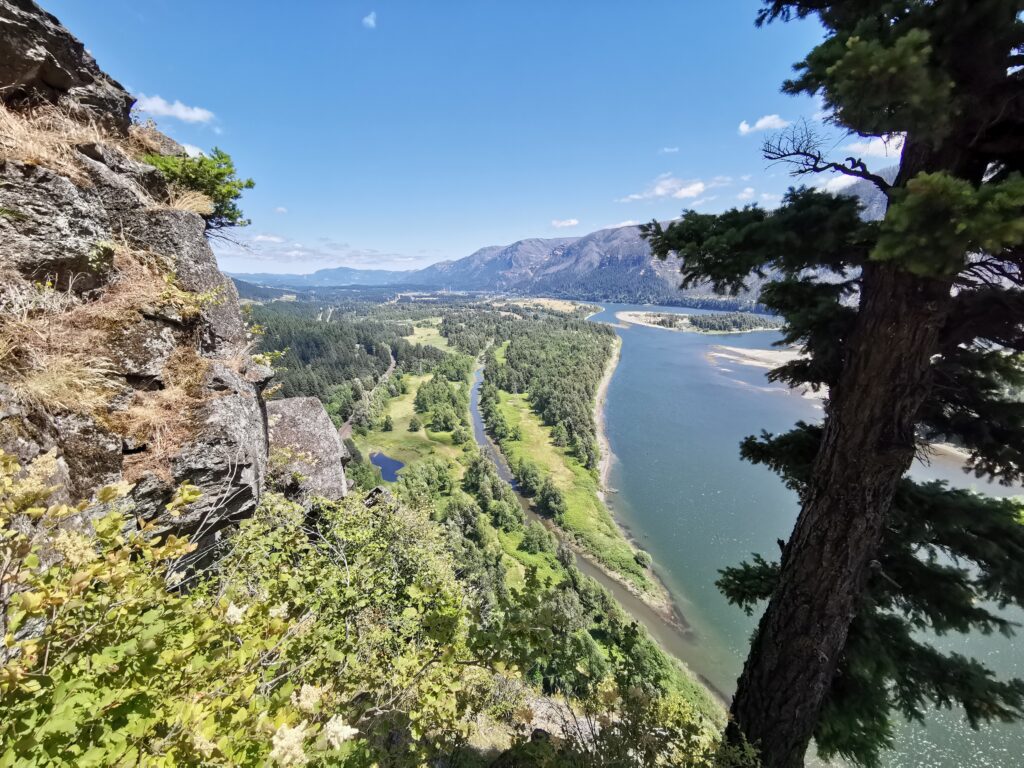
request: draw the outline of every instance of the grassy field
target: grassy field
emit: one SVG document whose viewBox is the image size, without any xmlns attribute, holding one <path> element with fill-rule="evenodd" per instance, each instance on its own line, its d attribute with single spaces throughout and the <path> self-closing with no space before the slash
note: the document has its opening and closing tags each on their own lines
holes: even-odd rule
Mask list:
<svg viewBox="0 0 1024 768">
<path fill-rule="evenodd" d="M 413 335 L 407 339 L 411 342 L 439 348 L 447 351 L 449 348 L 447 339 L 441 335 L 439 330 L 440 318 L 428 318 L 425 322 L 430 322 L 431 326 L 415 326 Z"/>
<path fill-rule="evenodd" d="M 441 458 L 453 463 L 453 475 L 460 481 L 465 469 L 464 461 L 468 455 L 462 446 L 453 445 L 451 432 L 433 432 L 424 428 L 414 433 L 408 431 L 409 423 L 414 414 L 414 399 L 419 386 L 429 379 L 430 375 L 419 376 L 406 375 L 407 392 L 388 401 L 387 412 L 392 418 L 394 429 L 388 432 L 376 429 L 364 436 L 354 435 L 354 439 L 361 452 L 369 458 L 370 453 L 379 452 L 403 462 L 406 466 L 430 458 Z M 498 543 L 504 553 L 503 564 L 506 568 L 508 584 L 514 588 L 524 583 L 527 566 L 535 566 L 540 580 L 550 579 L 555 584 L 564 579 L 564 572 L 553 554 L 531 554 L 518 549 L 523 537 L 523 531 L 509 533 L 495 528 L 488 523 L 486 527 L 488 536 Z M 430 422 L 429 414 L 419 414 L 419 419 L 424 425 Z M 438 503 L 438 511 L 442 511 L 450 499 L 444 498 Z"/>
<path fill-rule="evenodd" d="M 424 427 L 415 433 L 407 431 L 410 420 L 415 415 L 414 400 L 418 387 L 431 376 L 406 375 L 404 379 L 407 387 L 406 393 L 389 400 L 387 410 L 393 421 L 393 431 L 372 430 L 365 436 L 355 435 L 354 439 L 360 450 L 367 456 L 374 452 L 381 452 L 404 463 L 409 464 L 433 456 L 457 461 L 463 454 L 462 446 L 453 445 L 451 432 L 432 432 Z M 429 416 L 421 413 L 418 418 L 423 425 L 429 423 Z"/>
<path fill-rule="evenodd" d="M 567 506 L 563 527 L 588 551 L 604 565 L 646 592 L 654 592 L 654 587 L 646 570 L 634 559 L 635 549 L 626 539 L 597 495 L 599 488 L 597 478 L 565 449 L 553 445 L 550 438 L 550 430 L 532 410 L 526 395 L 500 392 L 500 409 L 511 428 L 519 427 L 522 437 L 521 441 L 506 441 L 502 448 L 513 467 L 523 457 L 539 465 L 543 474 L 551 476 L 555 484 L 563 493 Z"/>
</svg>

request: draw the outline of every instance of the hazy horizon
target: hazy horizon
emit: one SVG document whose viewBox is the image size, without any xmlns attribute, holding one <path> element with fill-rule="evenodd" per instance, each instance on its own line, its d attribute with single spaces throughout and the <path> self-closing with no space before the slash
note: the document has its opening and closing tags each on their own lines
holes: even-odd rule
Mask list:
<svg viewBox="0 0 1024 768">
<path fill-rule="evenodd" d="M 409 1 L 317 4 L 288 14 L 277 4 L 254 2 L 222 24 L 196 24 L 208 9 L 198 0 L 143 3 L 115 0 L 97 4 L 52 0 L 47 8 L 86 42 L 99 64 L 138 97 L 138 113 L 196 152 L 218 146 L 233 155 L 240 174 L 257 182 L 241 201 L 253 225 L 237 233 L 239 245 L 218 244 L 219 263 L 226 271 L 307 273 L 336 266 L 366 269 L 408 270 L 467 256 L 481 247 L 535 237 L 577 236 L 620 224 L 675 218 L 685 208 L 713 212 L 752 202 L 772 208 L 792 181 L 781 168 L 766 167 L 759 150 L 763 138 L 788 123 L 823 119 L 816 100 L 781 95 L 778 85 L 823 33 L 814 19 L 756 29 L 753 20 L 758 3 L 692 4 L 655 0 L 636 11 L 601 3 L 579 8 L 541 3 L 458 3 L 442 7 Z M 891 163 L 882 146 L 861 141 L 856 151 L 870 162 Z M 842 151 L 859 141 L 825 125 L 824 134 Z"/>
</svg>

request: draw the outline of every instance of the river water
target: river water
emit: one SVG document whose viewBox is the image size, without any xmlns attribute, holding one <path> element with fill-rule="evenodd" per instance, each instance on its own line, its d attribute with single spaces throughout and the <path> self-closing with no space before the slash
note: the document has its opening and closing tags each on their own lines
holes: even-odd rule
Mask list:
<svg viewBox="0 0 1024 768">
<path fill-rule="evenodd" d="M 605 407 L 606 429 L 614 459 L 611 468 L 609 504 L 617 519 L 654 558 L 656 570 L 669 589 L 689 626 L 686 641 L 668 648 L 717 689 L 732 692 L 757 620 L 728 605 L 714 586 L 719 569 L 759 552 L 771 557 L 778 556 L 778 540 L 789 536 L 798 511 L 796 498 L 771 471 L 739 460 L 739 440 L 760 430 L 785 431 L 797 420 L 820 420 L 822 413 L 819 402 L 802 398 L 766 381 L 764 369 L 729 363 L 713 364 L 707 355 L 713 345 L 766 349 L 780 336 L 775 332 L 722 335 L 683 333 L 639 326 L 617 327 L 622 342 L 621 359 L 610 384 Z M 901 726 L 896 750 L 886 758 L 885 768 L 976 768 L 1024 766 L 1024 725 L 997 725 L 973 732 L 957 712 L 929 713 L 927 726 Z M 1016 639 L 974 636 L 944 638 L 936 645 L 980 658 L 1001 676 L 1024 676 L 1024 650 Z M 921 479 L 943 478 L 955 485 L 1008 493 L 963 474 L 950 462 L 933 461 L 930 465 L 916 465 L 912 473 Z M 609 304 L 591 320 L 616 324 L 616 311 L 644 311 L 651 307 Z"/>
</svg>

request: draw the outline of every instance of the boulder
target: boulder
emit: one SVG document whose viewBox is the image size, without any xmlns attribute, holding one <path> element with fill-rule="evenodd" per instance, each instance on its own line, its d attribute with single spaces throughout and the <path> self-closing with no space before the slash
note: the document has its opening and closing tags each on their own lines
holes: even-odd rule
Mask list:
<svg viewBox="0 0 1024 768">
<path fill-rule="evenodd" d="M 314 496 L 336 499 L 344 498 L 348 490 L 344 470 L 347 453 L 338 433 L 322 403 L 316 397 L 297 397 L 271 401 L 267 404 L 269 433 L 271 470 L 275 482 L 288 496 L 304 503 Z"/>
<path fill-rule="evenodd" d="M 144 316 L 140 314 L 136 322 L 120 324 L 113 328 L 108 336 L 109 353 L 119 372 L 137 387 L 148 387 L 159 380 L 170 357 L 179 346 L 185 342 L 180 326 L 162 319 Z"/>
<path fill-rule="evenodd" d="M 0 92 L 0 101 L 10 104 L 53 104 L 81 118 L 87 118 L 123 135 L 127 134 L 130 123 L 130 111 L 135 100 L 120 84 L 101 71 L 82 43 L 60 24 L 57 18 L 45 12 L 33 0 L 0 0 L 0 82 L 4 87 Z"/>
<path fill-rule="evenodd" d="M 111 238 L 107 215 L 96 189 L 79 187 L 66 177 L 48 169 L 9 160 L 0 162 L 0 209 L 10 212 L 0 216 L 0 264 L 15 270 L 26 279 L 36 281 L 51 279 L 62 289 L 72 286 L 79 291 L 91 290 L 102 284 L 104 264 L 97 261 L 100 244 Z"/>
</svg>

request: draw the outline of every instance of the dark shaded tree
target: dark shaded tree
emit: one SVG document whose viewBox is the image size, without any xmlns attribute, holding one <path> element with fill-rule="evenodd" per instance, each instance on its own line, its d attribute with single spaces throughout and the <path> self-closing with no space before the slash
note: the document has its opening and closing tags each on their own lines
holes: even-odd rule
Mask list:
<svg viewBox="0 0 1024 768">
<path fill-rule="evenodd" d="M 749 738 L 769 768 L 799 767 L 812 736 L 824 750 L 870 765 L 890 742 L 892 713 L 919 719 L 928 706 L 962 705 L 971 723 L 1021 718 L 1024 683 L 999 681 L 978 661 L 940 652 L 923 642 L 922 632 L 1012 630 L 987 603 L 1024 602 L 1020 509 L 936 485 L 918 486 L 904 477 L 924 438 L 953 439 L 970 451 L 973 471 L 1008 482 L 1019 481 L 1024 464 L 1024 406 L 1019 402 L 1024 236 L 1024 77 L 1021 73 L 1024 5 L 1020 0 L 865 0 L 857 2 L 766 2 L 758 22 L 816 15 L 825 27 L 826 37 L 801 63 L 785 92 L 821 95 L 836 125 L 862 136 L 906 135 L 900 169 L 890 184 L 859 159 L 831 160 L 813 130 L 804 125 L 765 143 L 766 158 L 793 163 L 797 174 L 843 173 L 879 187 L 889 202 L 882 222 L 861 222 L 856 201 L 806 189 L 793 189 L 774 213 L 751 207 L 714 216 L 689 212 L 665 230 L 655 222 L 644 228 L 657 255 L 681 255 L 684 286 L 708 281 L 720 292 L 740 293 L 749 278 L 771 277 L 760 297 L 769 310 L 786 318 L 785 340 L 801 344 L 809 356 L 773 371 L 775 380 L 830 389 L 823 427 L 800 425 L 788 435 L 746 441 L 743 455 L 776 469 L 800 495 L 801 513 L 777 565 L 763 558 L 724 573 L 721 585 L 741 605 L 769 598 L 732 703 L 731 739 Z"/>
</svg>

